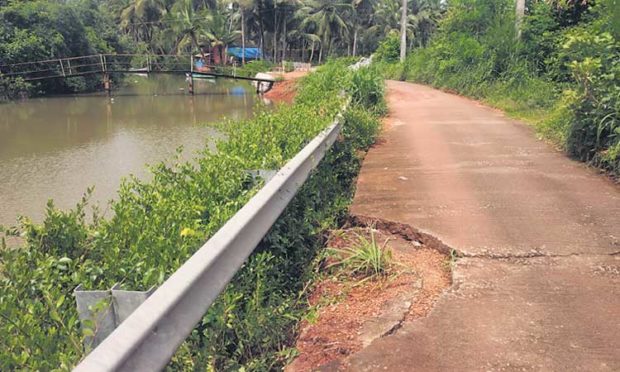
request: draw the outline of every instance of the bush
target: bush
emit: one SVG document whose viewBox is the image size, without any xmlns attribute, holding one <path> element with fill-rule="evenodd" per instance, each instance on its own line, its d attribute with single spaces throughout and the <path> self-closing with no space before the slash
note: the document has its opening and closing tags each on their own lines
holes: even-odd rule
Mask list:
<svg viewBox="0 0 620 372">
<path fill-rule="evenodd" d="M 78 283 L 89 289 L 106 289 L 119 282 L 125 289 L 142 290 L 160 284 L 181 265 L 238 210 L 242 207 L 263 184 L 247 176 L 246 169 L 279 169 L 332 121 L 344 102 L 344 97 L 338 98 L 341 89 L 356 81 L 359 86 L 373 86 L 355 75 L 371 78 L 367 71 L 351 72 L 339 63 L 332 63 L 304 79 L 294 105 L 257 113 L 253 119 L 227 126 L 228 140 L 218 142 L 217 152 L 204 151 L 192 162 L 161 163 L 151 167 L 152 179 L 147 181 L 130 178 L 122 183 L 117 200 L 111 203 L 112 217 L 107 219 L 95 213 L 91 219 L 86 217 L 88 196 L 72 211 L 60 211 L 49 203 L 44 222 L 40 225 L 22 219 L 21 232 L 27 241 L 21 249 L 0 249 L 0 339 L 3 345 L 0 355 L 0 370 L 29 369 L 35 370 L 68 369 L 77 363 L 86 351 L 81 344 L 97 328 L 81 329 L 71 295 Z M 323 232 L 342 221 L 353 193 L 353 181 L 360 167 L 357 151 L 368 147 L 378 127 L 377 117 L 354 102 L 345 116 L 343 134 L 260 244 L 173 358 L 170 369 L 227 370 L 244 368 L 248 370 L 270 370 L 282 367 L 294 353 L 290 348 L 297 322 L 302 316 L 306 301 L 300 297 L 311 261 L 323 243 Z M 357 88 L 358 100 L 367 102 Z"/>
<path fill-rule="evenodd" d="M 571 98 L 567 104 L 573 114 L 570 133 L 567 140 L 568 153 L 583 161 L 591 161 L 600 167 L 615 171 L 619 168 L 620 160 L 614 150 L 620 142 L 620 62 L 618 58 L 620 54 L 620 42 L 596 22 L 582 27 L 578 27 L 567 33 L 562 52 L 572 56 L 572 61 L 568 66 L 577 85 L 568 93 Z"/>
<path fill-rule="evenodd" d="M 255 76 L 257 73 L 270 71 L 273 67 L 273 65 L 271 62 L 264 60 L 255 60 L 247 63 L 243 66 L 238 69 L 240 73 L 241 72 L 249 76 Z"/>
<path fill-rule="evenodd" d="M 24 82 L 22 78 L 10 79 L 0 77 L 0 102 L 5 101 L 16 99 L 22 96 L 28 96 L 32 88 L 31 84 Z"/>
<path fill-rule="evenodd" d="M 284 72 L 291 72 L 295 70 L 294 65 L 295 64 L 291 61 L 285 61 L 284 64 Z"/>
<path fill-rule="evenodd" d="M 400 55 L 400 40 L 398 32 L 391 32 L 379 46 L 376 51 L 375 55 L 378 61 L 389 62 L 395 62 L 399 61 Z"/>
</svg>

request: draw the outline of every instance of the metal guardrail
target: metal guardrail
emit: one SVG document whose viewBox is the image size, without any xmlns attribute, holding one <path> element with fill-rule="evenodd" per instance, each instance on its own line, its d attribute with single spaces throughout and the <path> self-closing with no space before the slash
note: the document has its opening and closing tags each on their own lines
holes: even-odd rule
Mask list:
<svg viewBox="0 0 620 372">
<path fill-rule="evenodd" d="M 336 140 L 340 132 L 342 117 L 340 113 L 333 124 L 319 134 L 292 159 L 239 211 L 182 266 L 73 370 L 80 372 L 116 371 L 150 371 L 164 368 L 178 348 L 202 318 L 208 309 L 256 247 Z"/>
</svg>

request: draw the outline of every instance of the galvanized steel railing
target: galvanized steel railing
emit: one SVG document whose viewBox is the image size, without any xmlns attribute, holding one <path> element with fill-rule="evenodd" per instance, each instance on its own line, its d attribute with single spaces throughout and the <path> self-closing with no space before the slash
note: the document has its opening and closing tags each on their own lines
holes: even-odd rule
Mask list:
<svg viewBox="0 0 620 372">
<path fill-rule="evenodd" d="M 323 131 L 289 162 L 239 211 L 183 265 L 74 369 L 80 372 L 115 371 L 150 371 L 164 368 L 179 346 L 183 342 L 268 231 L 333 144 L 340 133 L 342 117 L 340 114 L 333 124 Z"/>
</svg>

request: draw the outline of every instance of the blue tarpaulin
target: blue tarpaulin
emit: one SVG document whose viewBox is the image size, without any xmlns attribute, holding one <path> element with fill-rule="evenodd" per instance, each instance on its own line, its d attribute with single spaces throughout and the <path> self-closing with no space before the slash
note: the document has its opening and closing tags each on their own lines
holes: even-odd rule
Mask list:
<svg viewBox="0 0 620 372">
<path fill-rule="evenodd" d="M 261 56 L 262 52 L 260 48 L 250 47 L 251 48 L 247 47 L 245 49 L 245 59 L 259 59 Z M 238 47 L 229 47 L 227 50 L 227 54 L 235 57 L 241 59 L 243 55 L 242 48 Z"/>
</svg>

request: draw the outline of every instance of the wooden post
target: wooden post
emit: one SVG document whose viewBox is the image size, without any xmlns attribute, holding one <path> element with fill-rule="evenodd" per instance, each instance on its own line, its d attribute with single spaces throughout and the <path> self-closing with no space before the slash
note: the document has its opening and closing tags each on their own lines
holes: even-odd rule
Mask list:
<svg viewBox="0 0 620 372">
<path fill-rule="evenodd" d="M 108 97 L 111 93 L 110 81 L 110 77 L 107 71 L 105 57 L 101 54 L 99 55 L 103 76 L 103 81 L 104 91 L 107 93 Z"/>
<path fill-rule="evenodd" d="M 60 58 L 59 61 L 63 77 L 67 77 L 66 76 L 62 60 Z"/>
<path fill-rule="evenodd" d="M 111 94 L 111 90 L 110 77 L 108 73 L 104 71 L 103 76 L 103 81 L 104 89 L 108 96 L 112 95 Z"/>
<path fill-rule="evenodd" d="M 188 89 L 190 94 L 193 95 L 194 95 L 194 83 L 193 78 L 194 62 L 194 58 L 192 54 L 190 57 L 190 73 L 188 81 Z"/>
</svg>

